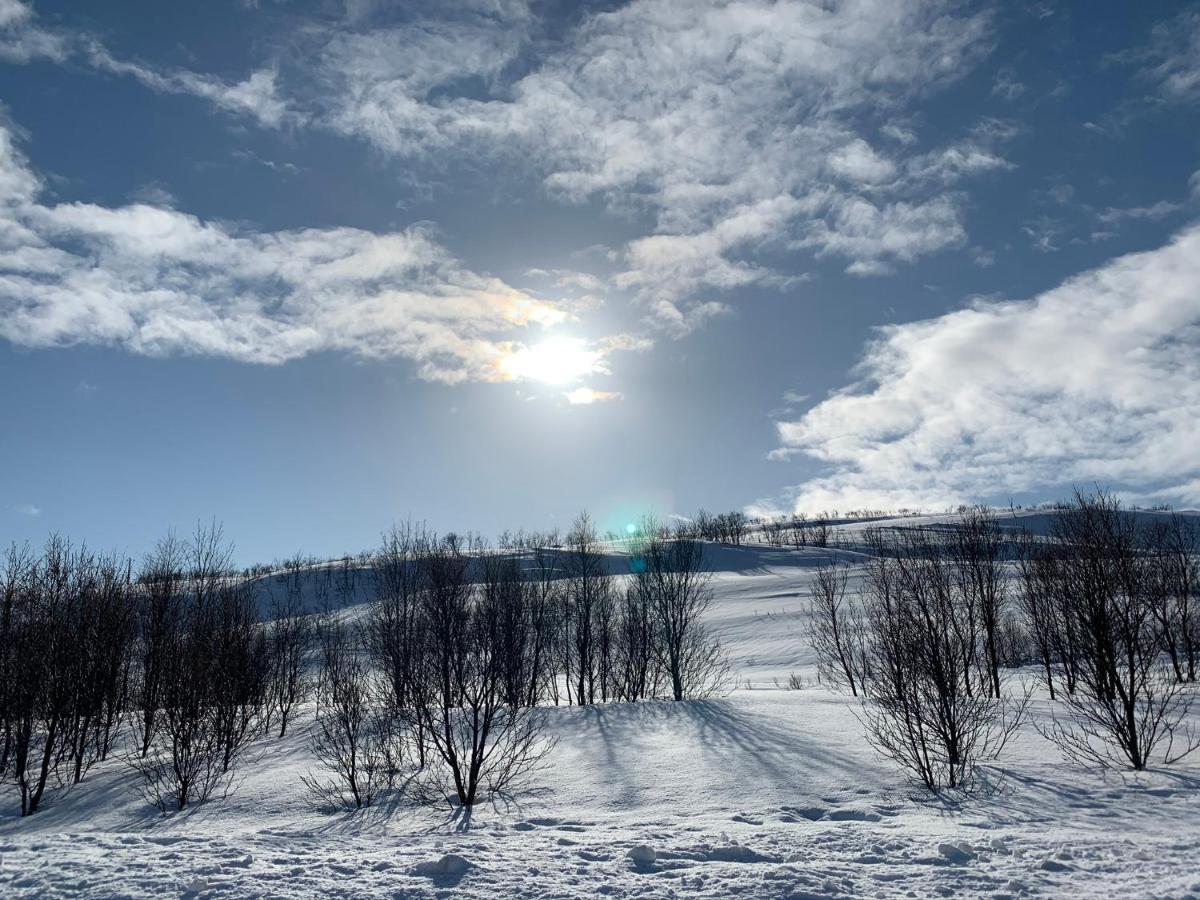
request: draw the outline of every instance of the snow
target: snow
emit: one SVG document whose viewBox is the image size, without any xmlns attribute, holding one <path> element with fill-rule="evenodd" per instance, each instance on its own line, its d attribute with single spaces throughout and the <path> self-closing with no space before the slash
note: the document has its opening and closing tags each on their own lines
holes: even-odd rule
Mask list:
<svg viewBox="0 0 1200 900">
<path fill-rule="evenodd" d="M 395 799 L 361 812 L 324 813 L 309 804 L 299 778 L 311 765 L 303 723 L 285 739 L 261 741 L 234 794 L 182 815 L 162 817 L 140 799 L 132 773 L 116 759 L 97 767 L 78 785 L 29 820 L 16 817 L 9 789 L 0 796 L 0 896 L 361 897 L 725 897 L 770 898 L 920 896 L 1200 896 L 1200 767 L 1195 760 L 1139 774 L 1085 770 L 1066 762 L 1029 722 L 984 775 L 989 790 L 966 797 L 929 798 L 863 742 L 851 699 L 820 686 L 805 638 L 808 583 L 815 565 L 838 551 L 754 547 L 714 549 L 714 624 L 727 640 L 739 686 L 724 698 L 702 701 L 549 709 L 547 715 L 558 742 L 548 765 L 522 789 L 471 810 L 423 807 Z M 1046 721 L 1054 707 L 1038 694 L 1032 715 Z M 802 690 L 785 689 L 791 672 L 806 682 Z"/>
</svg>

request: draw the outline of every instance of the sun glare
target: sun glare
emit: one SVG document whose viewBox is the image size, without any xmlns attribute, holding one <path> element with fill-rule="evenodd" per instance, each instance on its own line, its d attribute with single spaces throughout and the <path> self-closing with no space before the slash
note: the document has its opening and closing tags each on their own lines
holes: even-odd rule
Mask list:
<svg viewBox="0 0 1200 900">
<path fill-rule="evenodd" d="M 559 385 L 566 384 L 600 369 L 601 353 L 587 349 L 586 343 L 582 339 L 561 337 L 547 340 L 532 346 L 519 348 L 506 362 L 506 367 L 511 377 L 538 381 L 549 384 Z"/>
</svg>

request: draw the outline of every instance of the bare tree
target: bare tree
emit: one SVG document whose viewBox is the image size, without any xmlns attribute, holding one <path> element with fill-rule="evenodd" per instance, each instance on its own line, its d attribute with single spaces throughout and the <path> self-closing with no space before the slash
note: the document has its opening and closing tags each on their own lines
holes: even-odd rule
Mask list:
<svg viewBox="0 0 1200 900">
<path fill-rule="evenodd" d="M 107 757 L 126 711 L 133 630 L 130 568 L 126 561 L 115 556 L 99 556 L 56 535 L 50 537 L 39 557 L 26 547 L 10 549 L 2 571 L 3 605 L 0 609 L 0 667 L 4 679 L 0 689 L 0 715 L 3 719 L 3 745 L 0 749 L 0 773 L 11 777 L 19 789 L 22 815 L 37 813 L 52 786 L 68 787 L 80 782 L 92 764 Z"/>
<path fill-rule="evenodd" d="M 164 813 L 206 801 L 219 791 L 226 793 L 234 782 L 235 770 L 251 742 L 264 699 L 267 669 L 265 639 L 258 625 L 253 597 L 231 568 L 232 548 L 225 543 L 221 528 L 215 524 L 198 528 L 180 555 L 185 565 L 185 579 L 175 614 L 166 633 L 157 716 L 140 718 L 139 746 L 147 748 L 144 753 L 131 755 L 128 762 L 141 776 L 144 797 Z M 154 731 L 146 735 L 147 722 Z"/>
<path fill-rule="evenodd" d="M 618 700 L 634 702 L 655 697 L 660 689 L 660 670 L 654 649 L 656 633 L 648 596 L 634 584 L 629 584 L 623 592 L 617 615 L 614 639 L 614 676 L 616 680 L 615 695 Z"/>
<path fill-rule="evenodd" d="M 1007 611 L 1007 579 L 1004 556 L 1004 540 L 995 514 L 985 507 L 973 507 L 962 512 L 958 526 L 953 532 L 950 547 L 957 575 L 962 609 L 967 613 L 964 627 L 971 633 L 967 647 L 973 657 L 977 652 L 977 643 L 982 643 L 982 666 L 989 697 L 1000 698 L 1000 628 Z"/>
<path fill-rule="evenodd" d="M 34 556 L 28 545 L 19 546 L 14 543 L 6 551 L 0 575 L 0 673 L 0 727 L 4 728 L 0 747 L 0 782 L 9 773 L 16 731 L 20 726 L 19 720 L 27 708 L 24 662 L 21 656 L 30 649 L 24 630 L 26 626 L 26 609 L 30 599 L 36 563 Z"/>
<path fill-rule="evenodd" d="M 131 650 L 134 633 L 134 622 L 129 563 L 115 556 L 99 557 L 81 549 L 70 562 L 73 569 L 72 588 L 65 610 L 71 651 L 68 676 L 74 685 L 74 694 L 67 720 L 67 734 L 63 749 L 70 764 L 69 771 L 58 773 L 61 780 L 77 785 L 93 763 L 106 758 L 125 709 L 128 692 Z"/>
<path fill-rule="evenodd" d="M 482 602 L 494 610 L 496 621 L 495 636 L 497 644 L 494 650 L 500 670 L 501 688 L 504 701 L 510 707 L 529 705 L 531 696 L 536 701 L 540 674 L 535 667 L 535 648 L 538 643 L 533 612 L 538 587 L 527 578 L 519 556 L 511 550 L 495 553 L 484 553 L 481 560 Z"/>
<path fill-rule="evenodd" d="M 808 517 L 806 513 L 794 513 L 791 517 L 789 522 L 790 532 L 790 541 L 792 546 L 797 549 L 806 546 L 808 542 Z"/>
<path fill-rule="evenodd" d="M 565 630 L 563 645 L 563 667 L 566 673 L 568 702 L 585 705 L 595 702 L 598 670 L 597 655 L 597 610 L 612 589 L 605 570 L 605 561 L 591 520 L 586 511 L 576 519 L 567 535 L 564 562 L 566 581 L 562 597 L 562 625 Z"/>
<path fill-rule="evenodd" d="M 312 620 L 305 607 L 303 592 L 306 576 L 313 581 L 318 593 L 326 585 L 319 572 L 307 572 L 297 556 L 285 565 L 282 590 L 271 592 L 270 621 L 266 632 L 268 671 L 267 697 L 263 714 L 264 728 L 269 730 L 277 715 L 279 724 L 278 737 L 283 738 L 295 709 L 309 697 L 312 687 L 307 673 L 306 664 L 315 636 Z"/>
<path fill-rule="evenodd" d="M 862 687 L 866 657 L 866 633 L 861 607 L 846 597 L 849 569 L 845 565 L 829 564 L 818 567 L 813 577 L 810 625 L 810 644 L 817 657 L 819 673 L 824 680 L 832 685 L 849 687 L 853 696 L 857 697 Z"/>
<path fill-rule="evenodd" d="M 412 704 L 404 712 L 424 733 L 440 766 L 424 770 L 424 797 L 437 793 L 453 797 L 463 806 L 473 805 L 481 795 L 501 791 L 537 766 L 552 744 L 543 737 L 543 720 L 538 710 L 528 706 L 512 706 L 505 702 L 504 663 L 500 656 L 503 622 L 499 597 L 489 597 L 467 578 L 471 552 L 481 549 L 450 535 L 424 553 L 426 585 L 422 592 L 420 656 L 416 667 Z"/>
<path fill-rule="evenodd" d="M 1136 770 L 1144 769 L 1158 749 L 1166 762 L 1176 761 L 1200 746 L 1196 735 L 1184 723 L 1194 695 L 1161 657 L 1165 637 L 1154 612 L 1154 588 L 1161 565 L 1170 565 L 1166 555 L 1156 552 L 1133 514 L 1125 512 L 1117 499 L 1099 492 L 1090 496 L 1077 491 L 1073 504 L 1055 514 L 1054 535 L 1060 549 L 1058 589 L 1062 592 L 1061 615 L 1054 625 L 1061 629 L 1072 629 L 1078 645 L 1078 688 L 1060 699 L 1072 714 L 1067 719 L 1057 719 L 1045 732 L 1070 759 L 1106 766 L 1127 765 Z"/>
<path fill-rule="evenodd" d="M 213 612 L 212 665 L 209 677 L 210 700 L 216 737 L 221 749 L 221 774 L 229 773 L 258 733 L 260 720 L 269 703 L 270 656 L 267 633 L 259 626 L 255 599 L 244 582 L 221 584 L 217 592 Z"/>
<path fill-rule="evenodd" d="M 1147 583 L 1151 606 L 1161 632 L 1163 647 L 1169 656 L 1177 681 L 1196 682 L 1197 657 L 1200 652 L 1200 531 L 1194 518 L 1173 513 L 1153 522 L 1144 529 L 1147 552 L 1154 557 Z"/>
<path fill-rule="evenodd" d="M 557 705 L 559 680 L 555 664 L 556 657 L 555 637 L 563 632 L 556 614 L 561 610 L 560 551 L 561 543 L 556 529 L 547 533 L 528 536 L 522 543 L 527 556 L 529 589 L 529 621 L 532 632 L 532 643 L 529 649 L 531 674 L 530 691 L 524 705 L 535 706 L 546 695 Z"/>
<path fill-rule="evenodd" d="M 656 662 L 662 669 L 674 700 L 710 696 L 724 688 L 728 672 L 728 660 L 720 643 L 707 627 L 704 617 L 712 603 L 711 575 L 704 566 L 703 544 L 689 537 L 663 538 L 656 523 L 650 522 L 641 528 L 642 538 L 631 548 L 632 587 L 650 612 L 654 633 L 653 650 Z"/>
<path fill-rule="evenodd" d="M 322 805 L 368 807 L 375 803 L 383 791 L 393 787 L 400 767 L 402 746 L 396 727 L 396 710 L 389 705 L 386 689 L 356 651 L 351 636 L 340 622 L 332 621 L 323 629 L 322 666 L 317 694 L 318 706 L 309 743 L 319 769 L 302 776 L 302 781 L 313 800 Z"/>
<path fill-rule="evenodd" d="M 1056 699 L 1054 672 L 1056 657 L 1055 635 L 1061 633 L 1055 622 L 1057 609 L 1051 589 L 1053 578 L 1048 576 L 1049 561 L 1045 546 L 1039 543 L 1032 533 L 1023 530 L 1016 540 L 1019 586 L 1019 604 L 1028 625 L 1042 671 L 1042 676 L 1048 689 L 1051 701 Z"/>
<path fill-rule="evenodd" d="M 4 694 L 6 767 L 19 789 L 21 814 L 26 815 L 36 812 L 53 761 L 55 732 L 48 735 L 44 727 L 49 726 L 56 732 L 61 727 L 60 714 L 47 707 L 42 692 L 51 686 L 55 633 L 52 621 L 55 610 L 47 606 L 41 592 L 45 575 L 42 560 L 36 558 L 25 548 L 17 550 L 14 546 L 7 557 L 5 575 L 5 639 L 3 648 L 5 668 Z"/>
<path fill-rule="evenodd" d="M 372 660 L 383 676 L 387 704 L 397 714 L 415 701 L 416 669 L 420 662 L 421 644 L 421 595 L 425 587 L 426 574 L 423 560 L 433 539 L 421 527 L 406 524 L 394 527 L 384 534 L 382 544 L 372 561 L 376 594 L 366 624 L 366 646 Z M 411 719 L 416 732 L 413 739 L 419 766 L 423 768 L 426 762 L 426 743 L 423 720 L 419 716 Z"/>
<path fill-rule="evenodd" d="M 886 541 L 878 532 L 869 539 L 882 554 L 873 562 L 868 580 L 867 618 L 869 627 L 870 676 L 864 682 L 863 718 L 870 744 L 917 777 L 931 791 L 968 785 L 979 761 L 997 755 L 1022 718 L 1029 695 L 1014 703 L 970 689 L 971 655 L 963 645 L 973 637 L 963 628 L 956 582 L 941 545 L 918 531 Z"/>
<path fill-rule="evenodd" d="M 782 517 L 776 517 L 762 520 L 761 530 L 765 539 L 769 546 L 776 547 L 782 547 L 784 543 L 786 520 Z"/>
<path fill-rule="evenodd" d="M 169 655 L 174 644 L 182 612 L 181 607 L 185 577 L 184 544 L 171 531 L 165 538 L 158 541 L 155 548 L 145 561 L 138 579 L 142 591 L 138 604 L 138 663 L 134 692 L 134 703 L 140 717 L 141 755 L 146 757 L 157 730 L 159 711 L 163 705 L 167 671 L 170 664 Z"/>
</svg>

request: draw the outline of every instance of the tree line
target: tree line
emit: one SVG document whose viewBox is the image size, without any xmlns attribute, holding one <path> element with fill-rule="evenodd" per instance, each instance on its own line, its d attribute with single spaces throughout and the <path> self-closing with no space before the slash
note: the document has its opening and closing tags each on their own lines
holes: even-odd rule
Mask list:
<svg viewBox="0 0 1200 900">
<path fill-rule="evenodd" d="M 347 558 L 337 565 L 316 565 L 297 556 L 270 574 L 237 572 L 220 526 L 199 527 L 189 540 L 168 535 L 138 565 L 51 537 L 40 553 L 14 545 L 3 560 L 0 620 L 0 781 L 15 786 L 23 816 L 37 812 L 49 790 L 70 790 L 94 764 L 114 754 L 135 770 L 145 799 L 165 812 L 188 807 L 228 791 L 240 766 L 262 740 L 284 738 L 305 703 L 316 709 L 308 731 L 315 767 L 303 778 L 308 791 L 321 804 L 368 806 L 397 788 L 422 801 L 444 796 L 467 806 L 536 768 L 550 748 L 542 707 L 706 696 L 721 688 L 728 668 L 724 653 L 703 620 L 712 598 L 701 544 L 692 533 L 647 520 L 626 547 L 627 573 L 617 576 L 589 518 L 583 514 L 566 533 L 508 536 L 495 548 L 472 536 L 437 535 L 417 525 L 393 528 L 360 568 Z"/>
<path fill-rule="evenodd" d="M 849 571 L 844 565 L 822 565 L 814 577 L 810 639 L 822 678 L 862 699 L 861 716 L 869 742 L 933 790 L 969 784 L 980 760 L 996 757 L 1028 711 L 1032 691 L 1008 691 L 1006 673 L 1019 666 L 1033 666 L 1053 705 L 1049 721 L 1036 727 L 1070 759 L 1083 763 L 1144 769 L 1156 757 L 1169 764 L 1200 747 L 1186 719 L 1194 696 L 1200 643 L 1200 534 L 1194 518 L 1177 515 L 1137 516 L 1109 495 L 1076 493 L 1073 502 L 1057 505 L 1048 537 L 1004 528 L 990 509 L 968 509 L 950 526 L 868 529 L 863 540 L 867 555 L 859 594 L 848 592 Z"/>
</svg>

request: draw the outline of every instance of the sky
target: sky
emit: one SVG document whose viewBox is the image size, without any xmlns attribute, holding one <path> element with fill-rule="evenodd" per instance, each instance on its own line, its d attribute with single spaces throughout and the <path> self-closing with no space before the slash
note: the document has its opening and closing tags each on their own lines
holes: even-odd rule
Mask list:
<svg viewBox="0 0 1200 900">
<path fill-rule="evenodd" d="M 1063 496 L 1075 485 L 1103 485 L 1133 502 L 1200 506 L 1200 18 L 1194 3 L 974 3 L 939 0 L 536 2 L 505 0 L 391 4 L 372 0 L 55 3 L 0 0 L 0 541 L 40 541 L 52 530 L 138 556 L 166 531 L 221 520 L 242 562 L 363 550 L 393 521 L 418 519 L 441 531 L 563 528 L 585 507 L 605 530 L 643 514 L 690 515 L 700 508 L 768 514 L 1038 502 Z"/>
</svg>

